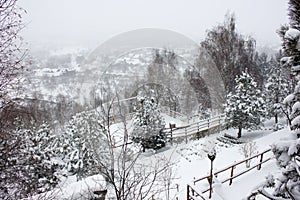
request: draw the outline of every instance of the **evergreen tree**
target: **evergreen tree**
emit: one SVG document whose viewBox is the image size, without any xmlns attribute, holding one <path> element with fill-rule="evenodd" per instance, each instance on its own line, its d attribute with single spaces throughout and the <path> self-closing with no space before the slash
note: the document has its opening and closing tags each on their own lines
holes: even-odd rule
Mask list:
<svg viewBox="0 0 300 200">
<path fill-rule="evenodd" d="M 138 97 L 137 100 L 138 101 L 135 110 L 136 110 L 133 117 L 133 122 L 135 127 L 132 133 L 131 137 L 133 141 L 142 145 L 143 149 L 148 148 L 158 149 L 164 146 L 166 141 L 166 135 L 162 131 L 164 126 L 164 122 L 161 116 L 160 111 L 158 108 L 158 105 L 152 97 Z"/>
<path fill-rule="evenodd" d="M 288 95 L 293 98 L 294 105 L 292 106 L 292 110 L 291 114 L 292 124 L 291 129 L 296 130 L 300 128 L 300 125 L 297 125 L 297 118 L 300 113 L 298 107 L 300 99 L 299 100 L 300 88 L 299 78 L 300 70 L 300 18 L 299 20 L 300 13 L 299 6 L 299 1 L 291 0 L 289 2 L 289 6 L 290 26 L 285 32 L 284 36 L 282 36 L 283 44 L 284 55 L 281 60 L 284 66 L 289 66 L 293 75 L 291 80 L 297 83 L 292 94 Z M 293 131 L 298 135 L 300 133 L 297 131 Z"/>
<path fill-rule="evenodd" d="M 48 191 L 56 186 L 59 181 L 60 176 L 60 172 L 63 166 L 62 162 L 59 155 L 56 150 L 57 144 L 57 135 L 53 134 L 50 127 L 47 123 L 44 123 L 39 126 L 37 130 L 35 130 L 33 135 L 27 135 L 28 139 L 27 147 L 24 153 L 29 154 L 29 159 L 27 156 L 27 164 L 30 170 L 26 172 L 31 171 L 31 182 L 35 181 L 34 182 L 39 192 L 43 192 Z M 32 188 L 32 183 L 28 186 Z"/>
<path fill-rule="evenodd" d="M 288 81 L 284 75 L 282 71 L 283 70 L 279 63 L 278 63 L 271 68 L 269 77 L 266 82 L 265 87 L 266 104 L 268 117 L 274 117 L 275 123 L 275 127 L 273 128 L 277 129 L 278 122 L 278 118 L 280 114 L 284 108 L 282 106 L 283 99 L 289 92 L 289 86 Z"/>
<path fill-rule="evenodd" d="M 299 0 L 290 0 L 289 3 L 289 9 L 288 7 L 289 13 L 288 13 L 290 20 L 290 26 L 291 28 L 300 30 L 300 5 Z"/>
<path fill-rule="evenodd" d="M 33 124 L 31 128 L 26 128 L 22 123 L 18 123 L 18 129 L 13 133 L 19 137 L 19 147 L 17 152 L 12 152 L 12 153 L 6 163 L 6 167 L 1 169 L 1 188 L 0 197 L 4 199 L 10 198 L 15 199 L 23 198 L 28 196 L 43 192 L 48 191 L 55 187 L 59 182 L 63 165 L 59 156 L 56 152 L 57 137 L 52 133 L 48 124 L 44 123 L 37 127 Z"/>
<path fill-rule="evenodd" d="M 296 85 L 292 94 L 288 95 L 284 101 L 293 102 L 293 104 L 289 118 L 291 121 L 291 127 L 292 135 L 290 140 L 281 141 L 272 146 L 272 150 L 282 173 L 274 182 L 275 188 L 272 196 L 279 197 L 286 199 L 299 199 L 300 193 L 300 123 L 300 76 L 300 44 L 300 11 L 299 7 L 300 5 L 298 0 L 289 0 L 289 5 L 290 27 L 285 26 L 280 28 L 279 34 L 282 38 L 282 45 L 284 53 L 284 56 L 281 60 L 283 65 L 290 68 L 293 74 L 293 80 Z"/>
<path fill-rule="evenodd" d="M 240 76 L 236 77 L 235 81 L 236 81 L 235 93 L 228 93 L 227 100 L 225 109 L 226 115 L 226 121 L 228 128 L 232 127 L 233 128 L 238 128 L 238 138 L 240 138 L 242 134 L 242 128 L 246 129 L 259 128 L 262 122 L 262 118 L 265 112 L 265 108 L 264 101 L 262 97 L 261 91 L 258 89 L 257 84 L 253 79 L 247 72 L 243 72 Z"/>
<path fill-rule="evenodd" d="M 66 132 L 61 146 L 65 154 L 65 160 L 67 169 L 71 174 L 75 174 L 78 180 L 94 174 L 99 172 L 98 169 L 98 159 L 107 159 L 107 153 L 108 149 L 107 144 L 108 144 L 104 133 L 105 130 L 100 121 L 98 115 L 96 111 L 86 111 L 77 114 L 73 116 L 66 128 Z"/>
</svg>

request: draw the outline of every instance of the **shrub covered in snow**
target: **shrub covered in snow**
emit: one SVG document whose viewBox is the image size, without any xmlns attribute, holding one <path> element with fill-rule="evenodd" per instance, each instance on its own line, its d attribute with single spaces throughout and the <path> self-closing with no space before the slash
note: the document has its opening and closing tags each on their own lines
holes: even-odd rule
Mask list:
<svg viewBox="0 0 300 200">
<path fill-rule="evenodd" d="M 66 132 L 63 136 L 62 144 L 61 145 L 62 151 L 65 155 L 64 159 L 66 163 L 66 167 L 68 172 L 72 174 L 76 174 L 77 178 L 80 179 L 99 172 L 98 159 L 104 160 L 107 159 L 108 152 L 108 144 L 107 139 L 105 135 L 105 130 L 101 123 L 99 119 L 98 113 L 95 111 L 86 111 L 77 114 L 73 116 L 66 128 Z"/>
<path fill-rule="evenodd" d="M 107 192 L 106 182 L 102 175 L 93 175 L 79 181 L 73 181 L 71 182 L 67 180 L 67 182 L 61 185 L 59 186 L 61 187 L 38 195 L 35 195 L 27 199 L 30 200 L 50 199 L 53 200 L 78 200 L 95 199 L 98 197 L 105 197 Z M 103 193 L 100 195 L 96 193 L 98 193 Z M 70 180 L 73 177 L 69 177 Z"/>
<path fill-rule="evenodd" d="M 242 144 L 239 149 L 240 153 L 246 158 L 248 158 L 258 153 L 257 148 L 257 146 L 255 142 L 249 142 Z M 246 163 L 246 167 L 249 168 L 251 163 L 251 160 L 247 160 Z"/>
<path fill-rule="evenodd" d="M 135 108 L 135 112 L 133 117 L 134 129 L 132 133 L 131 137 L 133 141 L 142 145 L 143 149 L 147 148 L 158 149 L 165 146 L 166 140 L 166 134 L 162 130 L 165 124 L 158 108 L 158 104 L 153 98 L 149 97 L 138 97 L 138 101 Z"/>
</svg>

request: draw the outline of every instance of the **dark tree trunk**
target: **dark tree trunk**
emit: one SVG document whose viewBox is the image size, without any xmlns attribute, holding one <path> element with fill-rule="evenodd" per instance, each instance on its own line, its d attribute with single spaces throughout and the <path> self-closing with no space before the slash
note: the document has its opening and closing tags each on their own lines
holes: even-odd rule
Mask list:
<svg viewBox="0 0 300 200">
<path fill-rule="evenodd" d="M 241 138 L 242 132 L 242 127 L 240 125 L 238 128 L 238 134 L 237 132 L 238 138 Z"/>
<path fill-rule="evenodd" d="M 275 117 L 275 124 L 278 124 L 278 114 L 275 114 L 274 119 Z"/>
<path fill-rule="evenodd" d="M 279 91 L 278 90 L 276 91 L 275 102 L 276 104 L 279 103 Z M 278 122 L 278 116 L 277 111 L 276 109 L 274 117 L 275 119 L 275 123 L 277 126 Z"/>
</svg>

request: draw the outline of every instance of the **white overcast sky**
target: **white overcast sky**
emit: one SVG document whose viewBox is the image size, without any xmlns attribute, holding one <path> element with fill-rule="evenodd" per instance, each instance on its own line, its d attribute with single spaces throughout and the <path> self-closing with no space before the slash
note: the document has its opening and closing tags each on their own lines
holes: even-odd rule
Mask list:
<svg viewBox="0 0 300 200">
<path fill-rule="evenodd" d="M 276 33 L 280 25 L 288 22 L 287 11 L 287 0 L 19 0 L 19 5 L 25 9 L 27 13 L 24 18 L 27 25 L 23 33 L 24 38 L 30 43 L 58 43 L 62 45 L 66 44 L 91 45 L 95 47 L 113 36 L 123 32 L 141 28 L 162 28 L 172 30 L 183 34 L 189 37 L 198 43 L 205 37 L 206 30 L 210 29 L 218 24 L 223 22 L 225 14 L 229 11 L 235 13 L 237 20 L 237 27 L 240 33 L 253 36 L 258 42 L 258 44 L 279 44 L 280 40 Z"/>
</svg>

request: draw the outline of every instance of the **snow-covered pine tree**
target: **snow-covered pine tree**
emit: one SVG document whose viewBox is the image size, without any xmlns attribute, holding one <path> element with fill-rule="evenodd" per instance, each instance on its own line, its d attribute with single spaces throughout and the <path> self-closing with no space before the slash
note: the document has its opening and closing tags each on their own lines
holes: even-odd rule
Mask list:
<svg viewBox="0 0 300 200">
<path fill-rule="evenodd" d="M 27 151 L 26 153 L 27 145 L 27 135 L 31 134 L 30 130 L 22 127 L 22 124 L 19 119 L 18 122 L 17 130 L 11 131 L 8 138 L 6 134 L 7 139 L 2 141 L 1 142 L 0 160 L 1 166 L 0 175 L 1 179 L 0 184 L 0 199 L 20 199 L 26 197 L 28 192 L 32 192 L 28 186 L 28 182 L 30 181 L 30 177 L 28 178 L 27 174 L 23 173 L 24 169 L 27 167 L 25 163 L 27 159 Z"/>
<path fill-rule="evenodd" d="M 272 149 L 278 164 L 281 168 L 282 174 L 275 180 L 275 188 L 273 194 L 266 194 L 269 196 L 281 197 L 285 199 L 291 199 L 300 200 L 300 17 L 300 11 L 299 7 L 300 5 L 298 0 L 290 0 L 289 5 L 290 27 L 282 27 L 279 33 L 282 38 L 282 46 L 285 56 L 281 60 L 283 65 L 290 67 L 293 77 L 293 82 L 297 83 L 295 87 L 294 92 L 286 97 L 285 102 L 288 99 L 294 102 L 290 115 L 291 123 L 292 139 L 281 141 L 273 145 Z"/>
<path fill-rule="evenodd" d="M 300 5 L 299 0 L 290 0 L 289 3 L 289 13 L 288 13 L 290 20 L 290 27 L 294 29 L 300 30 Z"/>
<path fill-rule="evenodd" d="M 297 75 L 300 67 L 296 67 L 300 65 L 300 44 L 299 40 L 300 26 L 300 5 L 298 0 L 289 0 L 288 14 L 289 16 L 290 22 L 289 26 L 287 25 L 283 25 L 278 31 L 278 33 L 282 40 L 282 47 L 284 55 L 282 59 L 281 58 L 281 62 L 285 67 L 289 67 L 293 73 L 293 75 Z"/>
<path fill-rule="evenodd" d="M 201 120 L 208 119 L 211 115 L 211 110 L 208 108 L 203 106 L 202 103 L 199 103 L 198 112 L 199 120 Z"/>
<path fill-rule="evenodd" d="M 51 190 L 53 188 L 57 185 L 61 176 L 61 169 L 63 168 L 63 164 L 56 153 L 56 135 L 53 134 L 50 127 L 47 123 L 43 123 L 39 126 L 35 127 L 34 122 L 31 128 L 27 128 L 20 120 L 17 126 L 18 127 L 14 134 L 19 137 L 18 148 L 18 152 L 13 153 L 6 163 L 9 168 L 2 168 L 1 175 L 2 181 L 5 181 L 4 187 L 1 183 L 1 188 L 0 197 L 4 199 L 8 197 L 12 199 L 18 199 L 39 193 Z M 9 179 L 4 178 L 9 175 Z"/>
<path fill-rule="evenodd" d="M 165 123 L 160 113 L 157 102 L 155 102 L 155 99 L 151 97 L 137 97 L 137 104 L 135 108 L 135 112 L 133 116 L 133 122 L 135 127 L 132 133 L 131 138 L 134 142 L 142 144 L 143 149 L 148 148 L 158 149 L 165 146 L 166 140 L 166 135 L 162 131 Z"/>
<path fill-rule="evenodd" d="M 28 166 L 32 171 L 32 175 L 31 180 L 35 184 L 38 189 L 38 192 L 43 192 L 48 191 L 56 186 L 60 179 L 61 174 L 61 170 L 63 167 L 63 163 L 60 158 L 60 155 L 56 152 L 57 142 L 57 135 L 53 134 L 50 127 L 48 123 L 44 122 L 33 132 L 33 135 L 28 135 L 29 144 L 28 142 L 27 152 L 29 156 L 28 161 L 29 161 Z"/>
<path fill-rule="evenodd" d="M 107 140 L 104 134 L 104 129 L 99 118 L 97 111 L 86 111 L 77 114 L 73 116 L 66 128 L 66 132 L 64 136 L 63 144 L 61 144 L 62 148 L 66 155 L 65 159 L 67 170 L 72 174 L 76 175 L 78 180 L 97 173 L 99 172 L 98 159 L 107 159 L 107 153 L 108 149 L 107 144 Z"/>
<path fill-rule="evenodd" d="M 266 102 L 267 114 L 269 118 L 274 117 L 275 122 L 274 129 L 277 130 L 278 128 L 278 118 L 280 113 L 282 113 L 282 108 L 283 110 L 282 104 L 283 100 L 289 92 L 289 86 L 288 81 L 284 76 L 282 72 L 282 68 L 278 62 L 277 64 L 273 65 L 270 70 L 270 75 L 266 82 L 265 87 L 265 92 Z"/>
<path fill-rule="evenodd" d="M 265 103 L 260 90 L 258 89 L 257 84 L 253 79 L 247 72 L 243 72 L 242 75 L 236 77 L 235 82 L 236 80 L 235 93 L 229 93 L 227 96 L 225 111 L 226 115 L 226 122 L 228 128 L 237 128 L 238 130 L 237 135 L 239 139 L 242 135 L 242 129 L 250 129 L 259 128 L 262 123 L 262 118 L 265 113 Z"/>
</svg>

